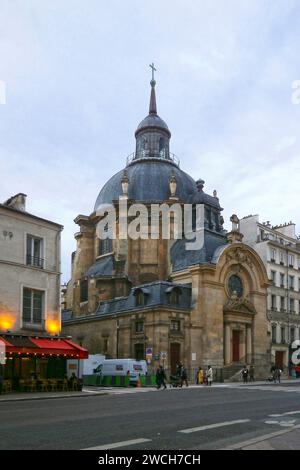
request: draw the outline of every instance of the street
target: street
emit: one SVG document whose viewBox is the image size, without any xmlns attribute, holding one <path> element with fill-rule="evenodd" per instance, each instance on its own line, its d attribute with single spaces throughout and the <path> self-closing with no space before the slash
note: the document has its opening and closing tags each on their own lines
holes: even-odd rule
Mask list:
<svg viewBox="0 0 300 470">
<path fill-rule="evenodd" d="M 211 387 L 195 387 L 162 390 L 136 389 L 128 390 L 120 389 L 108 390 L 106 395 L 94 395 L 92 391 L 80 397 L 4 402 L 0 403 L 1 426 L 0 435 L 0 449 L 84 449 L 95 448 L 99 450 L 106 449 L 201 449 L 250 448 L 252 443 L 258 443 L 270 435 L 274 437 L 278 434 L 283 446 L 285 441 L 300 431 L 297 427 L 300 423 L 300 383 L 289 384 L 244 385 L 240 384 L 218 385 Z"/>
</svg>

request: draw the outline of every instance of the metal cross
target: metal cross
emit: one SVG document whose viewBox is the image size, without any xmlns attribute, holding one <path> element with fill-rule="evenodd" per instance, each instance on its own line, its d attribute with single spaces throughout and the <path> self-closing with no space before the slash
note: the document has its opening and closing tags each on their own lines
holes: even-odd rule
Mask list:
<svg viewBox="0 0 300 470">
<path fill-rule="evenodd" d="M 150 64 L 149 65 L 149 66 L 152 70 L 152 79 L 154 82 L 154 71 L 158 71 L 157 70 L 154 65 L 154 63 Z"/>
</svg>

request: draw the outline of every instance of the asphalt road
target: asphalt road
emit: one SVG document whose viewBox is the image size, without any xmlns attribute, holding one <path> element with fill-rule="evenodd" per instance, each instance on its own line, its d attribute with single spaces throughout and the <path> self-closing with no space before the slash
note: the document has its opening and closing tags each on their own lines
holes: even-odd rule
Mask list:
<svg viewBox="0 0 300 470">
<path fill-rule="evenodd" d="M 0 403 L 1 424 L 0 429 L 0 449 L 84 449 L 93 447 L 102 448 L 113 446 L 119 449 L 220 449 L 261 436 L 279 431 L 300 424 L 300 384 L 291 385 L 276 385 L 259 387 L 225 386 L 166 390 L 102 395 L 59 399 L 51 399 Z"/>
</svg>

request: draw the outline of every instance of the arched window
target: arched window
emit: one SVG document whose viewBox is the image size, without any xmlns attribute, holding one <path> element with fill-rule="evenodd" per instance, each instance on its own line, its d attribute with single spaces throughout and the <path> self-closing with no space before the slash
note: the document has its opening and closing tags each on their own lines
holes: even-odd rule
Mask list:
<svg viewBox="0 0 300 470">
<path fill-rule="evenodd" d="M 159 142 L 159 155 L 161 158 L 165 158 L 165 139 L 162 137 L 160 137 Z"/>
</svg>

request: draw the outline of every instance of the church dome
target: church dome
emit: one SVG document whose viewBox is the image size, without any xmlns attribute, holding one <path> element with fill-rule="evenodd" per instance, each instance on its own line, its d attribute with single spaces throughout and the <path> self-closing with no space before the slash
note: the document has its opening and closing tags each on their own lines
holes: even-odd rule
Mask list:
<svg viewBox="0 0 300 470">
<path fill-rule="evenodd" d="M 196 193 L 196 184 L 192 177 L 191 177 L 170 160 L 165 160 L 157 158 L 150 158 L 146 159 L 133 160 L 126 168 L 129 183 L 128 194 L 129 199 L 146 203 L 160 203 L 166 200 L 170 197 L 170 193 L 169 180 L 172 174 L 175 176 L 177 184 L 176 195 L 183 202 L 188 202 L 192 194 Z M 108 181 L 101 190 L 96 201 L 94 210 L 96 211 L 101 204 L 112 203 L 112 201 L 117 200 L 122 193 L 122 179 L 124 175 L 124 170 L 121 170 Z"/>
<path fill-rule="evenodd" d="M 171 134 L 167 125 L 165 121 L 158 116 L 159 115 L 152 113 L 154 114 L 150 114 L 143 119 L 138 126 L 135 135 L 137 135 L 140 131 L 151 128 L 160 129 L 165 130 L 170 136 Z"/>
</svg>

